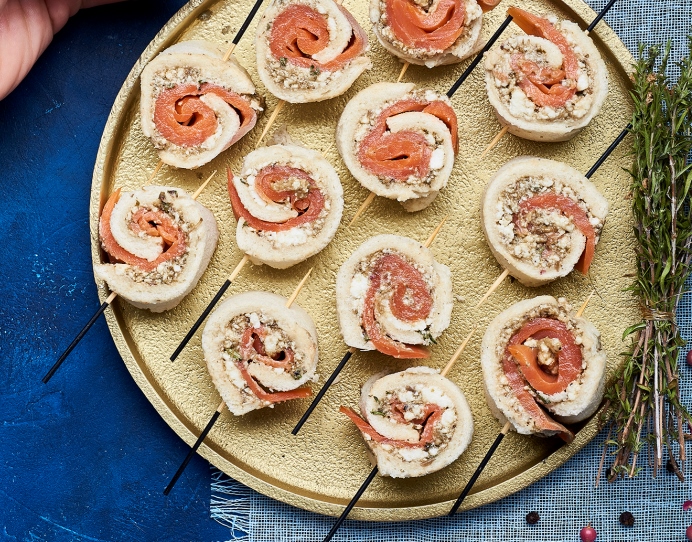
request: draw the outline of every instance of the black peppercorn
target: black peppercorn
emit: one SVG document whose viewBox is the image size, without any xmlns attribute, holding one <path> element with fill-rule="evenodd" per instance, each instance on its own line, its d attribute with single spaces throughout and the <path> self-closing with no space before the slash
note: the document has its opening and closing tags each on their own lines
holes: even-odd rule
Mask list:
<svg viewBox="0 0 692 542">
<path fill-rule="evenodd" d="M 625 511 L 619 516 L 619 521 L 622 525 L 627 527 L 631 527 L 634 525 L 635 519 L 632 513 Z"/>
<path fill-rule="evenodd" d="M 526 516 L 526 521 L 527 523 L 532 525 L 537 523 L 538 522 L 540 518 L 539 514 L 535 511 L 530 511 Z"/>
</svg>

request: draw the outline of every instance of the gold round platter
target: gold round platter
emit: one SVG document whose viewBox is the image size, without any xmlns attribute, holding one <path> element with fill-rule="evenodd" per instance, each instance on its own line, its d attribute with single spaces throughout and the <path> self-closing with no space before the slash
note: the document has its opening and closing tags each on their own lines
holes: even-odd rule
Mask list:
<svg viewBox="0 0 692 542">
<path fill-rule="evenodd" d="M 353 94 L 375 82 L 396 80 L 402 64 L 383 50 L 369 29 L 366 0 L 345 0 L 345 5 L 369 33 L 373 68 L 361 76 L 345 95 L 322 103 L 285 106 L 275 126 L 286 124 L 292 136 L 326 155 L 341 176 L 345 201 L 344 220 L 332 243 L 321 253 L 283 272 L 264 266 L 246 265 L 225 296 L 260 289 L 288 296 L 311 266 L 315 269 L 296 301 L 314 318 L 320 339 L 319 384 L 313 384 L 315 393 L 346 351 L 337 324 L 334 286 L 337 270 L 357 246 L 376 233 L 395 233 L 423 241 L 444 216 L 450 216 L 431 248 L 437 260 L 452 268 L 455 302 L 451 325 L 434 346 L 426 365 L 441 369 L 474 325 L 479 328 L 448 376 L 463 389 L 474 413 L 474 441 L 454 464 L 427 477 L 399 480 L 377 477 L 351 513 L 352 518 L 371 520 L 400 520 L 424 518 L 446 514 L 500 429 L 485 403 L 479 359 L 480 341 L 485 327 L 496 314 L 518 300 L 544 294 L 566 297 L 578 307 L 593 289 L 596 293 L 584 314 L 600 329 L 611 379 L 623 352 L 622 331 L 637 317 L 634 301 L 626 291 L 634 265 L 628 193 L 629 144 L 626 139 L 592 178 L 612 207 L 588 277 L 575 273 L 548 286 L 532 290 L 507 279 L 479 310 L 473 307 L 502 271 L 485 243 L 480 224 L 480 198 L 486 182 L 509 158 L 529 154 L 564 161 L 585 173 L 631 118 L 628 72 L 633 58 L 611 29 L 601 22 L 592 34 L 608 68 L 610 92 L 602 111 L 582 133 L 566 143 L 540 144 L 507 136 L 482 160 L 480 154 L 500 128 L 485 95 L 482 68 L 478 67 L 452 100 L 459 119 L 460 152 L 448 186 L 428 209 L 409 215 L 398 203 L 379 197 L 352 227 L 345 227 L 368 193 L 350 175 L 334 147 L 334 131 L 340 113 Z M 312 399 L 298 400 L 235 417 L 224 411 L 198 452 L 230 476 L 264 494 L 296 506 L 324 514 L 339 515 L 371 469 L 362 439 L 353 425 L 338 410 L 339 405 L 357 406 L 361 386 L 371 374 L 384 370 L 394 372 L 420 363 L 392 359 L 374 352 L 355 354 L 297 437 L 290 432 Z M 204 364 L 199 331 L 174 363 L 168 358 L 242 256 L 235 242 L 235 226 L 226 189 L 226 166 L 238 172 L 244 156 L 254 149 L 265 122 L 278 101 L 261 84 L 255 66 L 254 36 L 258 15 L 234 52 L 266 100 L 266 111 L 254 130 L 212 162 L 192 172 L 164 166 L 152 182 L 193 191 L 215 170 L 219 171 L 198 200 L 213 211 L 219 223 L 220 240 L 213 259 L 197 287 L 175 309 L 158 315 L 140 310 L 117 298 L 106 315 L 112 336 L 133 378 L 167 423 L 191 446 L 221 401 Z M 144 66 L 160 51 L 180 40 L 207 39 L 226 48 L 251 7 L 252 0 L 192 0 L 165 25 L 135 64 L 115 101 L 100 144 L 93 179 L 90 213 L 93 262 L 101 262 L 97 222 L 102 205 L 115 186 L 130 190 L 145 186 L 159 160 L 156 151 L 142 133 L 139 112 L 139 76 Z M 598 431 L 596 417 L 579 427 L 574 443 L 509 434 L 462 506 L 465 510 L 500 499 L 543 477 L 581 449 Z M 580 0 L 517 0 L 520 7 L 539 12 L 551 11 L 586 27 L 596 14 Z M 469 61 L 433 69 L 411 65 L 403 79 L 445 93 Z M 483 30 L 486 40 L 505 17 L 504 4 L 487 15 Z M 102 301 L 109 295 L 105 284 L 98 284 Z M 504 35 L 521 32 L 512 24 Z"/>
</svg>

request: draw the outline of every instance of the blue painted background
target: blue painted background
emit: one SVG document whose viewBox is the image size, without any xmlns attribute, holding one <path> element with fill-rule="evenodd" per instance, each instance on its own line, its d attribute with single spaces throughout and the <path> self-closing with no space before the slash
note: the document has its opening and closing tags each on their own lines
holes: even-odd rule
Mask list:
<svg viewBox="0 0 692 542">
<path fill-rule="evenodd" d="M 209 519 L 210 475 L 207 462 L 196 457 L 168 499 L 161 492 L 188 450 L 186 446 L 167 426 L 137 388 L 118 355 L 102 318 L 94 327 L 47 386 L 39 380 L 99 304 L 92 273 L 89 244 L 88 205 L 92 170 L 103 127 L 117 92 L 138 56 L 162 25 L 184 4 L 183 0 L 143 0 L 96 8 L 79 13 L 60 31 L 24 82 L 0 104 L 0 277 L 0 539 L 22 541 L 207 541 L 228 539 L 228 530 Z"/>
</svg>

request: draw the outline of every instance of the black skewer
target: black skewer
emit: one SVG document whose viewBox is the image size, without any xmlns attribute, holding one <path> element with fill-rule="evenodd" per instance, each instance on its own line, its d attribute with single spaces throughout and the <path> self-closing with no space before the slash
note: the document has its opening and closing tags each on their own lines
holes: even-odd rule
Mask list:
<svg viewBox="0 0 692 542">
<path fill-rule="evenodd" d="M 83 328 L 42 379 L 43 384 L 47 384 L 52 377 L 72 351 L 77 345 L 110 304 L 117 295 L 113 292 L 100 306 L 98 310 L 94 314 Z"/>
<path fill-rule="evenodd" d="M 344 356 L 338 365 L 327 380 L 301 418 L 292 431 L 292 435 L 297 435 L 300 430 L 312 413 L 343 368 L 349 360 L 356 349 L 351 348 Z"/>
<path fill-rule="evenodd" d="M 478 467 L 458 498 L 448 514 L 448 517 L 454 515 L 472 488 L 476 481 L 483 471 L 485 467 L 508 432 L 510 428 L 510 422 L 507 422 L 498 435 L 481 462 Z"/>
<path fill-rule="evenodd" d="M 163 491 L 164 495 L 168 495 L 182 474 L 204 440 L 212 428 L 222 412 L 226 404 L 222 402 L 213 415 L 189 452 L 169 483 Z"/>
<path fill-rule="evenodd" d="M 468 77 L 482 59 L 484 55 L 497 40 L 512 21 L 513 17 L 509 14 L 500 27 L 496 31 L 482 49 L 476 56 L 467 68 L 452 86 L 447 93 L 447 97 L 451 98 Z"/>
<path fill-rule="evenodd" d="M 510 428 L 510 424 L 508 421 L 498 435 L 469 481 L 466 485 L 450 511 L 448 515 L 454 515 L 470 491 L 506 434 Z M 590 168 L 585 177 L 590 178 L 598 169 L 621 142 L 633 126 L 629 123 L 628 126 L 622 131 L 597 160 L 594 165 Z"/>
<path fill-rule="evenodd" d="M 610 9 L 617 0 L 610 0 L 606 5 L 587 28 L 587 32 L 591 32 L 600 21 Z"/>
<path fill-rule="evenodd" d="M 193 325 L 170 357 L 170 361 L 175 361 L 176 359 L 194 335 L 209 314 L 235 279 L 249 259 L 246 254 L 237 265 L 229 277 L 223 284 Z"/>
<path fill-rule="evenodd" d="M 332 528 L 323 540 L 323 542 L 327 542 L 331 540 L 357 502 L 378 473 L 378 468 L 375 466 L 353 497 L 335 523 Z"/>
<path fill-rule="evenodd" d="M 227 279 L 223 284 L 204 310 L 190 329 L 181 342 L 170 357 L 170 361 L 175 361 L 179 355 L 194 335 L 209 314 L 224 294 L 231 284 L 231 280 Z"/>
<path fill-rule="evenodd" d="M 251 10 L 232 41 L 233 45 L 237 45 L 250 24 L 252 20 L 256 14 L 263 1 L 264 0 L 256 0 L 256 1 Z"/>
<path fill-rule="evenodd" d="M 593 175 L 603 163 L 621 142 L 631 129 L 633 124 L 629 123 L 623 130 L 594 164 L 585 175 L 586 178 L 590 179 Z"/>
</svg>

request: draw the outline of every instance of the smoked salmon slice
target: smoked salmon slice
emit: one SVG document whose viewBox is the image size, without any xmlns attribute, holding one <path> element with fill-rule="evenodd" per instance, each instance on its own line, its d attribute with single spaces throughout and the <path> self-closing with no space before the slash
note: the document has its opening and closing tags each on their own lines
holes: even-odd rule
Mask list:
<svg viewBox="0 0 692 542">
<path fill-rule="evenodd" d="M 268 332 L 267 328 L 263 325 L 258 328 L 250 327 L 246 329 L 241 337 L 240 348 L 240 353 L 244 360 L 258 362 L 268 366 L 288 370 L 293 366 L 294 358 L 294 353 L 290 348 L 283 350 L 280 354 L 273 357 L 268 355 L 264 347 L 264 341 Z"/>
<path fill-rule="evenodd" d="M 357 414 L 353 409 L 343 406 L 340 407 L 340 412 L 348 416 L 362 433 L 369 436 L 374 441 L 380 444 L 390 445 L 399 448 L 423 448 L 433 442 L 435 425 L 441 418 L 444 411 L 442 408 L 436 405 L 427 405 L 426 412 L 430 410 L 431 413 L 421 423 L 423 426 L 419 441 L 415 442 L 402 441 L 387 438 L 379 433 L 366 421 Z M 432 406 L 432 409 L 427 408 Z"/>
<path fill-rule="evenodd" d="M 274 165 L 263 168 L 256 176 L 256 182 L 257 191 L 270 201 L 281 202 L 288 199 L 299 215 L 284 222 L 268 222 L 255 217 L 244 207 L 233 182 L 233 174 L 229 167 L 227 171 L 228 181 L 227 185 L 233 211 L 236 219 L 243 218 L 250 227 L 260 231 L 283 231 L 317 220 L 324 207 L 324 197 L 313 179 L 304 171 L 294 167 Z M 309 187 L 307 196 L 298 199 L 296 190 L 286 190 L 278 191 L 273 188 L 276 182 L 296 178 L 305 180 Z"/>
<path fill-rule="evenodd" d="M 535 397 L 526 389 L 527 383 L 536 390 L 548 395 L 561 392 L 580 374 L 582 366 L 582 356 L 580 348 L 574 341 L 574 337 L 562 322 L 548 318 L 536 318 L 526 323 L 516 334 L 511 337 L 502 361 L 503 370 L 513 393 L 539 429 L 543 431 L 555 431 L 565 442 L 571 442 L 574 437 L 573 433 L 547 415 L 537 402 Z M 546 374 L 537 364 L 535 351 L 522 345 L 529 338 L 541 339 L 548 337 L 560 339 L 562 348 L 558 355 L 558 375 Z"/>
<path fill-rule="evenodd" d="M 265 391 L 254 379 L 247 370 L 247 360 L 236 360 L 236 365 L 241 373 L 246 383 L 254 395 L 262 400 L 274 403 L 309 397 L 312 392 L 310 388 L 298 388 L 294 390 L 273 393 Z"/>
<path fill-rule="evenodd" d="M 391 28 L 396 38 L 409 48 L 431 50 L 444 50 L 452 46 L 463 32 L 466 15 L 465 4 L 460 0 L 440 0 L 432 5 L 435 9 L 427 12 L 418 4 L 410 0 L 387 0 L 386 5 L 386 14 Z"/>
<path fill-rule="evenodd" d="M 558 47 L 563 57 L 563 72 L 541 69 L 536 63 L 525 58 L 523 54 L 512 55 L 510 62 L 511 67 L 518 77 L 518 83 L 520 87 L 531 101 L 540 106 L 561 107 L 576 94 L 576 86 L 579 75 L 579 66 L 577 57 L 564 35 L 548 20 L 513 6 L 508 9 L 507 13 L 513 17 L 513 21 L 527 34 L 547 39 Z"/>
<path fill-rule="evenodd" d="M 387 119 L 402 113 L 415 111 L 428 113 L 442 120 L 449 129 L 455 153 L 458 151 L 458 122 L 455 111 L 446 103 L 442 101 L 429 102 L 415 99 L 404 99 L 385 108 L 376 119 L 374 127 L 362 141 L 358 151 L 358 158 L 362 166 L 374 174 L 400 181 L 405 181 L 412 175 L 423 179 L 430 172 L 430 161 L 433 150 L 423 134 L 412 131 L 388 132 Z"/>
<path fill-rule="evenodd" d="M 187 246 L 187 238 L 185 233 L 175 225 L 169 215 L 159 210 L 140 209 L 133 216 L 129 227 L 136 233 L 142 232 L 148 235 L 162 238 L 168 247 L 153 261 L 139 257 L 122 248 L 113 236 L 110 223 L 113 210 L 120 197 L 120 189 L 116 189 L 111 195 L 104 206 L 99 223 L 99 231 L 103 248 L 114 260 L 135 266 L 145 272 L 153 271 L 162 263 L 173 259 L 185 253 Z"/>
<path fill-rule="evenodd" d="M 334 59 L 323 64 L 311 58 L 328 46 L 330 39 L 327 17 L 309 6 L 302 4 L 294 4 L 289 6 L 274 19 L 269 39 L 270 51 L 275 58 L 305 68 L 311 68 L 316 71 L 336 71 L 363 53 L 367 43 L 367 36 L 354 18 L 345 8 L 337 6 L 349 21 L 353 30 L 352 37 L 347 47 Z"/>
<path fill-rule="evenodd" d="M 375 309 L 376 299 L 384 282 L 391 293 L 389 300 L 389 307 L 394 317 L 400 320 L 408 322 L 414 322 L 428 317 L 432 308 L 433 302 L 431 293 L 421 274 L 416 268 L 401 257 L 395 254 L 384 254 L 375 264 L 369 278 L 370 283 L 365 297 L 362 315 L 362 324 L 368 338 L 378 351 L 396 358 L 403 359 L 428 358 L 429 353 L 427 348 L 415 345 L 409 345 L 393 340 L 382 332 L 376 318 Z"/>
<path fill-rule="evenodd" d="M 154 111 L 154 122 L 157 129 L 166 140 L 183 147 L 192 147 L 200 145 L 216 133 L 218 122 L 215 111 L 201 100 L 200 96 L 207 94 L 216 94 L 237 111 L 241 121 L 240 128 L 233 138 L 231 144 L 235 143 L 255 125 L 257 114 L 244 97 L 215 84 L 204 83 L 200 85 L 191 84 L 181 85 L 161 91 L 156 99 Z"/>
<path fill-rule="evenodd" d="M 509 341 L 508 352 L 518 362 L 520 370 L 526 379 L 533 388 L 549 396 L 563 391 L 581 374 L 583 358 L 580 347 L 575 343 L 573 335 L 561 321 L 549 318 L 536 318 L 526 323 Z M 552 375 L 545 372 L 539 367 L 537 360 L 536 349 L 527 347 L 522 344 L 531 337 L 538 340 L 549 337 L 559 340 L 562 346 L 557 354 L 558 368 L 558 375 Z"/>
<path fill-rule="evenodd" d="M 586 242 L 585 249 L 575 267 L 579 271 L 584 274 L 587 274 L 594 256 L 596 243 L 596 233 L 585 211 L 574 201 L 568 197 L 552 193 L 548 193 L 532 197 L 520 202 L 520 211 L 523 215 L 534 209 L 555 209 L 570 217 L 575 225 L 586 238 Z"/>
</svg>

